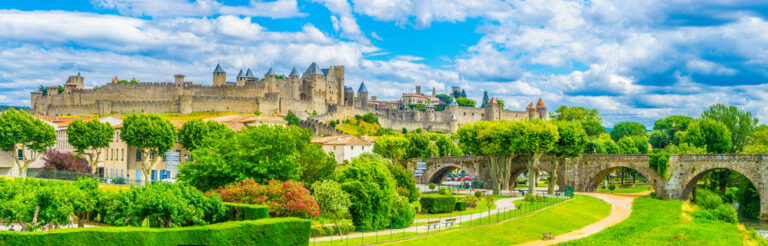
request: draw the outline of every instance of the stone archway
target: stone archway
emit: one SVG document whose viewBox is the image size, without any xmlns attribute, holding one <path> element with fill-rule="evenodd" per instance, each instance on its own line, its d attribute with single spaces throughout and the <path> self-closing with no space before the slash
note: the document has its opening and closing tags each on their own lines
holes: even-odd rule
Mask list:
<svg viewBox="0 0 768 246">
<path fill-rule="evenodd" d="M 429 182 L 429 183 L 440 184 L 448 174 L 457 169 L 461 169 L 461 167 L 454 165 L 447 165 L 437 170 L 428 178 Z"/>
<path fill-rule="evenodd" d="M 688 201 L 694 188 L 704 175 L 716 170 L 729 170 L 732 172 L 736 172 L 746 177 L 752 184 L 757 191 L 760 202 L 760 214 L 761 220 L 765 220 L 765 216 L 768 212 L 766 208 L 768 204 L 765 199 L 765 188 L 761 183 L 761 178 L 757 176 L 758 174 L 746 172 L 743 168 L 736 168 L 716 167 L 719 165 L 708 165 L 693 175 L 689 175 L 682 183 L 682 192 L 679 196 L 680 200 Z"/>
<path fill-rule="evenodd" d="M 656 188 L 658 183 L 659 182 L 653 182 L 657 180 L 652 180 L 653 177 L 649 177 L 647 174 L 652 172 L 655 176 L 655 172 L 649 169 L 645 170 L 639 170 L 635 167 L 631 167 L 628 165 L 624 166 L 618 165 L 620 166 L 614 166 L 604 169 L 589 177 L 588 176 L 589 180 L 585 189 L 590 192 L 596 192 L 601 182 L 612 172 L 618 169 L 622 168 L 626 168 L 634 170 L 639 174 L 646 178 L 651 185 L 653 185 L 655 190 L 660 190 Z M 642 167 L 638 169 L 643 169 Z"/>
</svg>

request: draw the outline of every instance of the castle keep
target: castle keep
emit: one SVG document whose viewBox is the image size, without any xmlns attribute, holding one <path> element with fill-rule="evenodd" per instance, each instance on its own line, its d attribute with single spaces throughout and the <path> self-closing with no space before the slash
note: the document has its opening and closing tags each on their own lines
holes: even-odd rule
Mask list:
<svg viewBox="0 0 768 246">
<path fill-rule="evenodd" d="M 482 120 L 496 120 L 547 119 L 546 107 L 540 98 L 537 105 L 531 104 L 523 111 L 504 110 L 494 97 L 483 107 L 460 107 L 454 99 L 437 111 L 434 103 L 428 103 L 425 109 L 412 108 L 407 105 L 426 97 L 427 101 L 435 99 L 434 88 L 431 96 L 422 95 L 419 86 L 415 93 L 406 94 L 408 102 L 378 101 L 375 96 L 369 96 L 365 83 L 361 83 L 357 91 L 357 99 L 353 89 L 344 85 L 344 66 L 331 66 L 323 70 L 313 62 L 301 75 L 295 67 L 288 76 L 279 75 L 270 68 L 261 79 L 257 78 L 249 68 L 245 72 L 241 69 L 233 82 L 227 82 L 227 74 L 218 63 L 213 72 L 211 86 L 187 82 L 181 74 L 174 75 L 174 82 L 155 82 L 121 81 L 116 78 L 110 83 L 93 89 L 84 87 L 84 78 L 79 74 L 68 78 L 61 93 L 57 86 L 48 87 L 47 92 L 37 91 L 31 92 L 31 109 L 34 113 L 49 116 L 122 113 L 142 112 L 187 114 L 196 111 L 230 111 L 244 113 L 284 114 L 292 113 L 305 120 L 322 123 L 332 120 L 343 119 L 359 114 L 372 113 L 378 117 L 381 125 L 385 128 L 414 130 L 418 128 L 446 132 L 455 132 L 460 125 Z"/>
</svg>

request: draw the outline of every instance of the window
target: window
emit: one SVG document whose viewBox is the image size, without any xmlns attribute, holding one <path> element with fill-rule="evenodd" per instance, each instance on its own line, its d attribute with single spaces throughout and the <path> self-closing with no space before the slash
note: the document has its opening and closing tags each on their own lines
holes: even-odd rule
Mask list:
<svg viewBox="0 0 768 246">
<path fill-rule="evenodd" d="M 125 152 L 124 154 L 125 150 L 126 149 L 121 149 L 121 153 L 120 158 L 122 162 L 124 160 Z"/>
<path fill-rule="evenodd" d="M 137 148 L 136 155 L 136 161 L 141 161 L 141 151 L 138 149 Z"/>
<path fill-rule="evenodd" d="M 354 146 L 351 146 L 351 150 L 354 150 Z"/>
<path fill-rule="evenodd" d="M 21 161 L 24 160 L 23 151 L 23 149 L 18 149 L 17 152 L 17 160 Z"/>
</svg>

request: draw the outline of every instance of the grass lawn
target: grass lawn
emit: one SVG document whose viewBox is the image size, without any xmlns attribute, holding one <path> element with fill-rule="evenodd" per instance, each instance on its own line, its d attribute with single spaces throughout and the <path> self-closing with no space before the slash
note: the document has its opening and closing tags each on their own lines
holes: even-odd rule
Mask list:
<svg viewBox="0 0 768 246">
<path fill-rule="evenodd" d="M 608 189 L 598 189 L 597 193 L 598 192 L 603 193 L 637 193 L 647 191 L 651 189 L 652 189 L 652 187 L 648 185 L 640 185 L 642 186 L 637 186 L 625 188 L 621 188 L 617 187 L 616 189 L 612 191 Z"/>
<path fill-rule="evenodd" d="M 365 122 L 361 120 L 357 120 L 354 118 L 347 118 L 351 122 L 348 124 L 344 124 L 343 120 L 341 124 L 336 126 L 336 129 L 348 134 L 355 136 L 362 135 L 372 135 L 378 131 L 381 127 L 375 124 Z"/>
<path fill-rule="evenodd" d="M 593 197 L 579 195 L 573 199 L 530 215 L 508 221 L 501 224 L 497 224 L 447 232 L 431 236 L 396 242 L 388 245 L 511 245 L 541 239 L 542 232 L 552 232 L 556 234 L 563 234 L 583 227 L 605 218 L 610 212 L 611 208 L 610 204 Z"/>
<path fill-rule="evenodd" d="M 742 225 L 737 225 L 714 221 L 705 221 L 692 218 L 688 213 L 683 211 L 684 206 L 688 212 L 696 208 L 677 200 L 666 201 L 645 197 L 636 199 L 633 204 L 633 212 L 628 219 L 616 225 L 589 237 L 560 244 L 564 245 L 768 245 L 768 241 L 749 231 Z"/>
</svg>

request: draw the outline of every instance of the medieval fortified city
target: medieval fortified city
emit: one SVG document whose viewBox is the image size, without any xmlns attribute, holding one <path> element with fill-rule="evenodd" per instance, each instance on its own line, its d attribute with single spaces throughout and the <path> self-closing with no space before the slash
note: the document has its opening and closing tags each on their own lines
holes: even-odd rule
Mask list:
<svg viewBox="0 0 768 246">
<path fill-rule="evenodd" d="M 0 245 L 567 245 L 768 245 L 768 90 L 768 1 L 742 1 L 417 0 L 409 1 L 331 0 L 137 0 L 47 1 L 34 0 L 0 2 Z"/>
</svg>

